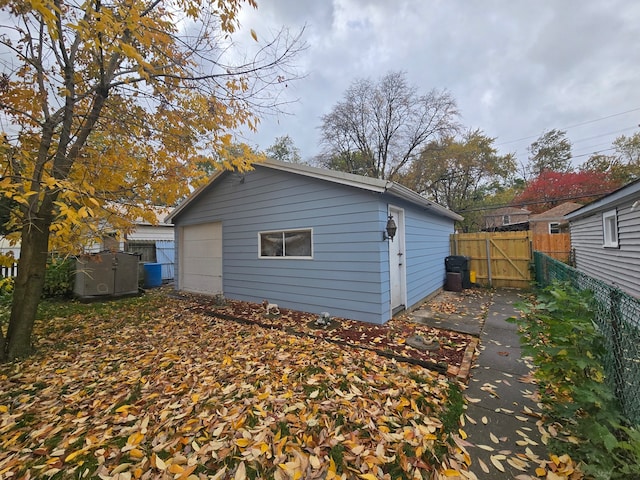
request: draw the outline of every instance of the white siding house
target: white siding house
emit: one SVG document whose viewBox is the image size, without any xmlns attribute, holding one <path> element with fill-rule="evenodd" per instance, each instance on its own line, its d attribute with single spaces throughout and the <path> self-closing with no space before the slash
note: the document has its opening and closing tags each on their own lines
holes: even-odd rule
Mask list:
<svg viewBox="0 0 640 480">
<path fill-rule="evenodd" d="M 135 253 L 139 254 L 141 262 L 161 263 L 162 280 L 174 280 L 174 226 L 163 222 L 170 210 L 158 207 L 153 210 L 158 220 L 158 224 L 152 224 L 140 219 L 136 221 L 134 229 L 119 240 L 117 238 L 116 232 L 112 232 L 114 236 L 107 236 L 100 242 L 84 245 L 83 253 L 97 253 L 105 250 Z M 16 262 L 20 255 L 20 242 L 13 246 L 4 238 L 0 237 L 0 255 L 12 252 Z M 12 269 L 5 268 L 1 271 L 0 275 L 13 276 L 17 273 L 17 267 Z"/>
</svg>

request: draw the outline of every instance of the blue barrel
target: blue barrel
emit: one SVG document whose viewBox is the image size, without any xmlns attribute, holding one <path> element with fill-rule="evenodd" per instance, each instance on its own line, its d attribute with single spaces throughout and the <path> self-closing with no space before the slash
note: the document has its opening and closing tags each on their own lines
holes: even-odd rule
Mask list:
<svg viewBox="0 0 640 480">
<path fill-rule="evenodd" d="M 144 263 L 144 287 L 147 288 L 158 287 L 162 285 L 162 271 L 160 263 Z"/>
</svg>

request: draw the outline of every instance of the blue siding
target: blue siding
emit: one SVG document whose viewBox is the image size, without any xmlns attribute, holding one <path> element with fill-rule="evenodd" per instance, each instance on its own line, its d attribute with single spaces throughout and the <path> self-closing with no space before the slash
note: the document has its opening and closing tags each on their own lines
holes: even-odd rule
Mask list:
<svg viewBox="0 0 640 480">
<path fill-rule="evenodd" d="M 448 239 L 453 230 L 453 221 L 428 213 L 413 205 L 390 196 L 287 172 L 257 166 L 255 170 L 247 173 L 242 181 L 238 174 L 227 173 L 220 177 L 174 218 L 175 226 L 222 221 L 223 236 L 223 292 L 229 298 L 258 302 L 267 299 L 284 307 L 315 313 L 327 311 L 333 315 L 380 324 L 389 320 L 390 302 L 388 243 L 383 241 L 381 236 L 387 217 L 388 205 L 392 204 L 405 209 L 408 305 L 412 305 L 443 286 L 444 277 L 444 258 L 449 252 Z M 313 259 L 260 259 L 258 253 L 258 232 L 310 228 L 313 232 Z"/>
<path fill-rule="evenodd" d="M 204 222 L 223 221 L 223 292 L 229 298 L 259 302 L 265 299 L 285 307 L 316 313 L 327 310 L 333 315 L 383 324 L 387 319 L 381 314 L 389 308 L 382 304 L 380 257 L 386 246 L 380 239 L 382 224 L 379 220 L 379 205 L 382 201 L 382 195 L 306 177 L 259 167 L 246 174 L 243 184 L 237 175 L 226 174 L 200 195 L 175 221 L 178 226 Z M 259 259 L 258 254 L 258 231 L 313 228 L 313 260 L 281 259 Z"/>
<path fill-rule="evenodd" d="M 444 261 L 445 257 L 449 255 L 450 250 L 449 243 L 449 235 L 454 232 L 453 222 L 439 216 L 408 210 L 405 213 L 406 233 L 407 289 L 408 306 L 412 306 L 439 289 L 443 287 L 446 277 Z"/>
</svg>

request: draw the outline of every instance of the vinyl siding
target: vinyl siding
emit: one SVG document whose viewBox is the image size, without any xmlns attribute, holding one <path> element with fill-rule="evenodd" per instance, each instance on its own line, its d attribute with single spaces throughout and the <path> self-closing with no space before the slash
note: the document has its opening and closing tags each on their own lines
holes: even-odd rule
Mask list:
<svg viewBox="0 0 640 480">
<path fill-rule="evenodd" d="M 155 240 L 174 241 L 174 236 L 173 227 L 170 225 L 160 225 L 156 226 L 148 225 L 137 225 L 133 231 L 127 235 L 127 239 L 131 241 L 150 241 Z"/>
<path fill-rule="evenodd" d="M 593 277 L 604 281 L 617 287 L 635 297 L 640 298 L 640 210 L 631 211 L 632 200 L 616 205 L 610 205 L 586 217 L 571 221 L 571 242 L 576 254 L 576 265 L 577 269 Z M 602 212 L 617 208 L 619 248 L 603 248 Z"/>
</svg>

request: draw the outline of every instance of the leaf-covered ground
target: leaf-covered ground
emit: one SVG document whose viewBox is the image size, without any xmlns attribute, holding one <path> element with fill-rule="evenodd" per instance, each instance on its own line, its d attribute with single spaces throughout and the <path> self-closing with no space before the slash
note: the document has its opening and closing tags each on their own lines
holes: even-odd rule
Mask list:
<svg viewBox="0 0 640 480">
<path fill-rule="evenodd" d="M 83 306 L 80 313 L 65 313 L 37 322 L 35 355 L 21 362 L 0 366 L 0 478 L 134 478 L 231 479 L 432 478 L 459 475 L 467 477 L 468 456 L 448 438 L 447 430 L 457 430 L 458 417 L 451 380 L 430 370 L 377 355 L 371 351 L 294 333 L 216 318 L 194 307 L 193 301 L 154 295 L 116 302 Z"/>
</svg>

